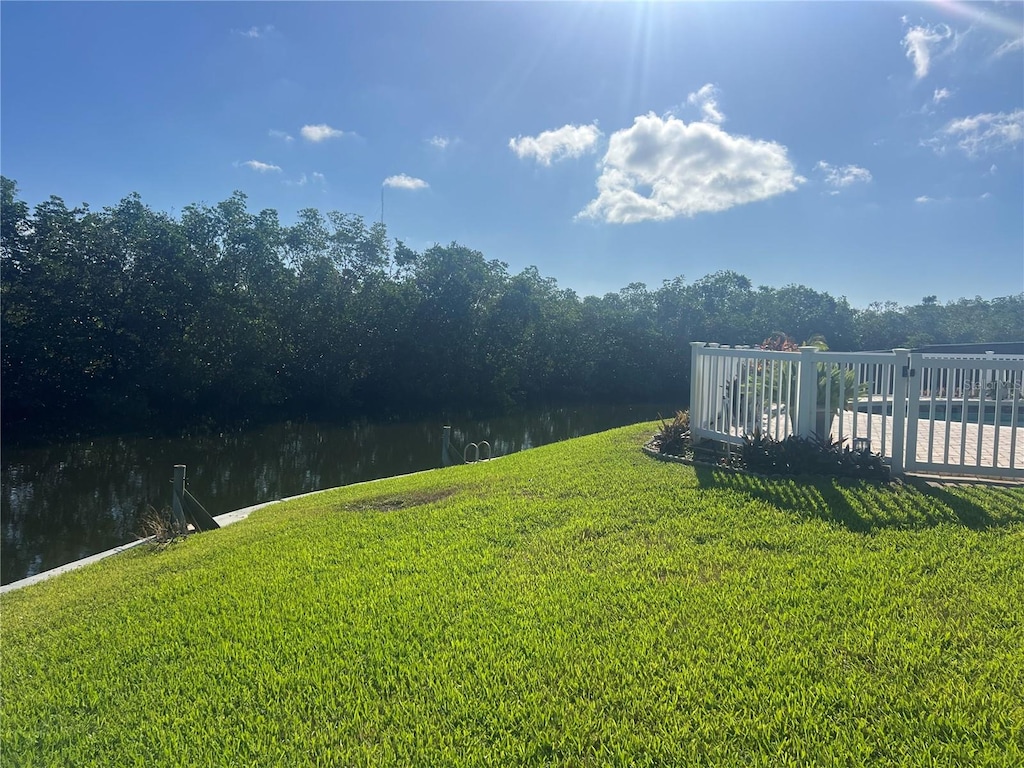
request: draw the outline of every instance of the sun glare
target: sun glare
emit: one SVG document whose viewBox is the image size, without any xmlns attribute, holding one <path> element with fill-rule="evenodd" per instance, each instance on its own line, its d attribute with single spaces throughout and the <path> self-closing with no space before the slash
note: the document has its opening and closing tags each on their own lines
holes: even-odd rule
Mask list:
<svg viewBox="0 0 1024 768">
<path fill-rule="evenodd" d="M 1024 24 L 1004 17 L 971 3 L 964 2 L 960 0 L 932 0 L 932 4 L 950 13 L 967 19 L 972 22 L 1013 37 L 1017 37 L 1024 33 Z"/>
</svg>

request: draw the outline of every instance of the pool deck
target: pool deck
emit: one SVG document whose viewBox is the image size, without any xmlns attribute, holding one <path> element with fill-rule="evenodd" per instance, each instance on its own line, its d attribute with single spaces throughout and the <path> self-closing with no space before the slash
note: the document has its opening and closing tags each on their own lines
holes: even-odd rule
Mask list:
<svg viewBox="0 0 1024 768">
<path fill-rule="evenodd" d="M 987 469 L 1017 470 L 1024 481 L 1024 431 L 1018 427 L 1016 445 L 1011 446 L 1012 428 L 1008 426 L 958 422 L 932 422 L 922 419 L 918 423 L 916 450 L 913 456 L 915 463 L 932 466 L 951 464 L 963 468 L 967 473 L 976 468 L 981 475 Z M 849 436 L 853 431 L 852 417 L 856 415 L 856 433 L 858 437 L 870 437 L 872 450 L 878 451 L 880 446 L 887 446 L 886 455 L 890 454 L 894 417 L 877 414 L 855 413 L 847 411 L 844 415 L 844 433 Z M 839 417 L 832 423 L 832 436 L 838 437 Z"/>
</svg>

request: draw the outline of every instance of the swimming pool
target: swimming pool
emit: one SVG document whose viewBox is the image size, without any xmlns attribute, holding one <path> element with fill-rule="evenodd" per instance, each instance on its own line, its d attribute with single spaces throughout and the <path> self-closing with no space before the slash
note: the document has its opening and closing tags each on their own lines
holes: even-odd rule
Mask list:
<svg viewBox="0 0 1024 768">
<path fill-rule="evenodd" d="M 982 424 L 989 425 L 996 425 L 997 405 L 994 401 L 981 401 L 977 399 L 968 399 L 965 404 L 963 400 L 950 401 L 935 399 L 933 414 L 931 400 L 921 399 L 919 406 L 918 417 L 922 420 L 949 421 L 955 423 L 967 422 L 977 424 L 979 420 L 979 410 L 983 409 L 981 414 Z M 877 402 L 857 402 L 857 412 L 879 414 L 883 413 L 892 417 L 892 402 L 883 403 Z M 998 425 L 1008 427 L 1013 425 L 1013 402 L 999 402 L 998 407 Z M 1024 403 L 1018 403 L 1016 423 L 1018 427 L 1024 427 Z M 950 413 L 947 419 L 947 405 Z"/>
</svg>

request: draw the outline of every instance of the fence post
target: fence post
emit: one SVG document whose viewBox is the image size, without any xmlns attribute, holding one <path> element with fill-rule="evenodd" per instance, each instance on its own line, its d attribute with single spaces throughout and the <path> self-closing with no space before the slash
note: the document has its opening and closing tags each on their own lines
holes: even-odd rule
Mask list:
<svg viewBox="0 0 1024 768">
<path fill-rule="evenodd" d="M 818 350 L 816 346 L 801 346 L 797 379 L 797 415 L 796 434 L 803 438 L 810 438 L 815 431 L 817 408 L 817 383 L 818 379 L 815 355 Z"/>
<path fill-rule="evenodd" d="M 699 397 L 702 386 L 701 377 L 702 364 L 700 354 L 700 350 L 704 348 L 704 342 L 690 341 L 691 352 L 690 391 L 689 408 L 691 435 L 691 444 L 697 444 L 701 439 L 693 434 L 694 426 L 699 424 L 703 407 Z"/>
<path fill-rule="evenodd" d="M 897 477 L 903 477 L 906 468 L 905 456 L 907 441 L 906 429 L 908 416 L 909 376 L 911 361 L 909 348 L 894 348 L 893 352 L 895 356 L 894 366 L 893 405 L 893 438 L 890 465 L 891 474 Z M 916 451 L 916 433 L 914 437 L 915 445 L 910 449 Z"/>
<path fill-rule="evenodd" d="M 450 447 L 451 425 L 443 425 L 442 444 L 441 458 L 443 467 L 451 466 L 452 462 L 450 456 Z"/>
<path fill-rule="evenodd" d="M 185 518 L 183 507 L 184 490 L 186 469 L 186 465 L 174 465 L 173 469 L 172 492 L 172 512 L 175 524 L 179 532 L 185 532 L 187 528 Z"/>
</svg>

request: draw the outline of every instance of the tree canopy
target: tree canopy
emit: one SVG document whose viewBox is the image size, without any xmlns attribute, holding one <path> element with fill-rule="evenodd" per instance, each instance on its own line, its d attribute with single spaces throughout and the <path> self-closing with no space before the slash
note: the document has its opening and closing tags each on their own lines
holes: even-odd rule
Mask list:
<svg viewBox="0 0 1024 768">
<path fill-rule="evenodd" d="M 986 300 L 979 297 L 941 304 L 931 295 L 917 305 L 874 304 L 865 309 L 802 285 L 753 286 L 748 278 L 731 271 L 715 271 L 688 284 L 680 275 L 653 289 L 636 282 L 615 293 L 582 298 L 531 267 L 513 275 L 506 264 L 455 242 L 417 252 L 356 215 L 304 209 L 291 226 L 282 225 L 274 209 L 251 213 L 241 191 L 217 205 L 190 205 L 176 218 L 149 208 L 136 194 L 98 212 L 53 197 L 31 208 L 18 198 L 16 183 L 3 177 L 0 219 L 0 340 L 2 344 L 2 417 L 5 434 L 25 428 L 97 431 L 174 427 L 269 418 L 331 417 L 363 413 L 405 413 L 457 406 L 504 407 L 520 403 L 669 398 L 687 399 L 690 339 L 755 345 L 777 330 L 802 339 L 821 333 L 833 350 L 876 349 L 946 343 L 1024 339 L 1024 294 Z"/>
</svg>

